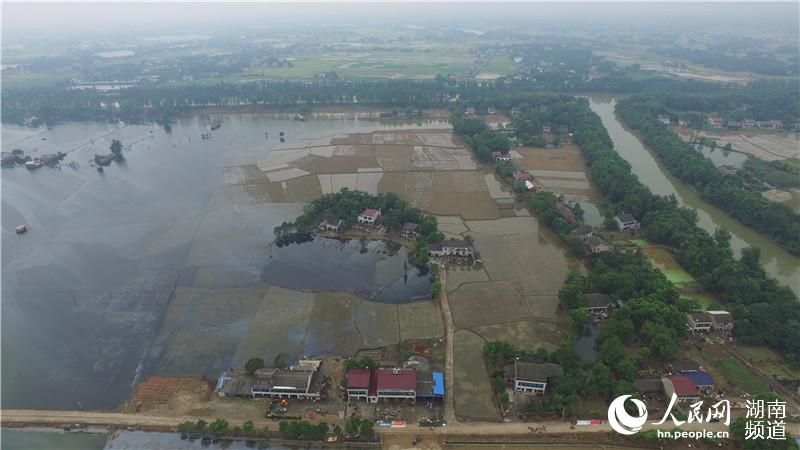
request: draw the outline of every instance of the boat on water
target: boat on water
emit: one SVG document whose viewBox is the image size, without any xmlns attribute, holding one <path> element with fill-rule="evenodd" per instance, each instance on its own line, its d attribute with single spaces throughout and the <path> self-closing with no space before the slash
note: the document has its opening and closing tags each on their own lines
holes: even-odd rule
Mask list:
<svg viewBox="0 0 800 450">
<path fill-rule="evenodd" d="M 16 226 L 15 230 L 16 232 L 16 234 L 23 234 L 27 232 L 29 228 L 28 227 L 26 224 L 23 224 Z"/>
<path fill-rule="evenodd" d="M 220 121 L 216 121 L 212 123 L 210 127 L 212 131 L 213 130 L 216 130 L 220 128 L 222 124 Z"/>
</svg>

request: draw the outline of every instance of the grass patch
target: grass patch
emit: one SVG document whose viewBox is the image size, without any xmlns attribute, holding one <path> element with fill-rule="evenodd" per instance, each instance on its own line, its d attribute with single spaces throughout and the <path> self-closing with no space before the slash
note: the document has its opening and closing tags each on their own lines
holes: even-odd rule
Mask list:
<svg viewBox="0 0 800 450">
<path fill-rule="evenodd" d="M 728 382 L 751 394 L 764 389 L 763 383 L 762 383 L 753 375 L 748 371 L 734 358 L 725 358 L 716 364 Z"/>
<path fill-rule="evenodd" d="M 749 362 L 757 366 L 761 370 L 776 380 L 796 380 L 800 379 L 800 369 L 791 367 L 780 354 L 764 346 L 737 346 L 738 352 Z"/>
<path fill-rule="evenodd" d="M 628 242 L 630 242 L 637 246 L 641 247 L 645 247 L 649 245 L 650 245 L 648 241 L 641 239 L 633 239 Z"/>
<path fill-rule="evenodd" d="M 665 275 L 669 281 L 676 285 L 681 285 L 691 283 L 695 281 L 695 280 L 689 273 L 682 269 L 669 269 L 667 270 L 661 270 Z"/>
<path fill-rule="evenodd" d="M 712 303 L 718 303 L 716 299 L 712 296 L 707 294 L 690 294 L 682 296 L 684 297 L 692 299 L 698 302 L 702 306 L 704 310 L 708 310 Z"/>
</svg>

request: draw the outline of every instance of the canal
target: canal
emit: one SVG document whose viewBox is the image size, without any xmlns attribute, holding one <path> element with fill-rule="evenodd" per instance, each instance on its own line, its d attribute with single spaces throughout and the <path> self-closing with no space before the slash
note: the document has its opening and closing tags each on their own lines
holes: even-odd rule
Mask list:
<svg viewBox="0 0 800 450">
<path fill-rule="evenodd" d="M 650 150 L 645 148 L 641 141 L 619 121 L 614 112 L 616 101 L 615 97 L 593 96 L 589 98 L 591 109 L 598 114 L 609 133 L 617 152 L 631 164 L 633 171 L 650 190 L 659 195 L 674 195 L 682 206 L 694 208 L 697 212 L 700 226 L 711 234 L 717 227 L 722 226 L 731 233 L 731 245 L 736 255 L 740 255 L 742 249 L 749 246 L 761 248 L 761 261 L 767 273 L 783 284 L 788 285 L 796 294 L 800 294 L 800 259 L 788 253 L 769 239 L 739 222 L 717 208 L 702 200 L 696 192 L 672 176 L 657 160 Z"/>
</svg>

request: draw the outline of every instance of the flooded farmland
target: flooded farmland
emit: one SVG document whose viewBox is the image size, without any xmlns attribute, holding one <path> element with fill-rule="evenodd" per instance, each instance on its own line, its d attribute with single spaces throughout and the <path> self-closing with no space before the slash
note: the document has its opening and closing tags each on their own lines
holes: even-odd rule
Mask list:
<svg viewBox="0 0 800 450">
<path fill-rule="evenodd" d="M 617 100 L 611 97 L 591 97 L 590 102 L 591 109 L 600 116 L 614 143 L 616 151 L 631 164 L 633 172 L 655 193 L 661 195 L 675 195 L 681 205 L 692 208 L 697 211 L 700 226 L 712 234 L 717 226 L 725 227 L 731 234 L 731 246 L 738 256 L 742 249 L 748 246 L 760 247 L 761 251 L 761 261 L 767 273 L 781 283 L 789 286 L 796 294 L 800 294 L 800 258 L 793 256 L 762 235 L 729 216 L 720 210 L 702 200 L 697 193 L 672 176 L 656 159 L 654 155 L 644 147 L 637 137 L 620 123 L 613 112 Z"/>
<path fill-rule="evenodd" d="M 381 130 L 445 128 L 446 124 L 435 120 L 416 124 L 386 124 L 375 121 L 330 120 L 306 121 L 274 120 L 258 115 L 226 115 L 215 117 L 223 125 L 206 140 L 200 136 L 210 130 L 211 117 L 185 117 L 173 125 L 170 133 L 153 125 L 115 125 L 99 123 L 66 123 L 46 130 L 3 125 L 3 151 L 19 148 L 31 157 L 60 151 L 67 154 L 61 168 L 44 168 L 34 171 L 18 168 L 2 170 L 3 328 L 2 368 L 4 408 L 109 409 L 127 398 L 133 385 L 148 375 L 160 373 L 216 377 L 220 371 L 257 354 L 269 358 L 282 351 L 294 355 L 353 351 L 364 345 L 391 343 L 403 338 L 440 336 L 440 316 L 430 301 L 400 305 L 374 303 L 349 293 L 302 292 L 271 286 L 262 280 L 269 258 L 273 227 L 300 214 L 303 201 L 270 202 L 259 183 L 249 183 L 229 177 L 231 167 L 255 166 L 280 144 L 278 134 L 284 131 L 286 144 L 304 146 L 321 138 Z M 99 173 L 90 163 L 95 154 L 106 154 L 112 138 L 123 142 L 125 160 Z M 31 231 L 17 236 L 13 228 L 24 222 Z M 389 276 L 379 282 L 391 285 Z M 418 314 L 426 320 L 410 320 Z"/>
</svg>

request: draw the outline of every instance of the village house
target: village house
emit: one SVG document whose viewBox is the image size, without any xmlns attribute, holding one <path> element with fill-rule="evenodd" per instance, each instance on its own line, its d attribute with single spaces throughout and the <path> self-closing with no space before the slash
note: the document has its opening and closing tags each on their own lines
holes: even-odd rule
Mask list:
<svg viewBox="0 0 800 450">
<path fill-rule="evenodd" d="M 586 294 L 587 304 L 586 309 L 590 316 L 597 318 L 606 318 L 610 313 L 614 303 L 612 299 L 608 295 L 597 293 Z"/>
<path fill-rule="evenodd" d="M 663 393 L 664 389 L 662 382 L 662 380 L 658 378 L 652 379 L 634 379 L 634 386 L 639 393 L 645 396 Z"/>
<path fill-rule="evenodd" d="M 632 214 L 626 213 L 615 216 L 615 220 L 620 231 L 631 231 L 638 230 L 641 225 Z"/>
<path fill-rule="evenodd" d="M 487 108 L 487 113 L 488 115 L 492 115 L 496 114 L 496 108 L 492 106 L 491 106 Z"/>
<path fill-rule="evenodd" d="M 678 402 L 687 402 L 691 403 L 701 400 L 697 388 L 692 380 L 682 375 L 673 375 L 671 376 L 662 378 L 662 382 L 665 394 L 667 398 L 671 398 L 673 394 L 676 394 Z"/>
<path fill-rule="evenodd" d="M 354 368 L 347 371 L 346 384 L 346 389 L 348 401 L 361 400 L 368 400 L 370 387 L 372 376 L 372 372 L 370 369 Z"/>
<path fill-rule="evenodd" d="M 541 190 L 542 186 L 537 180 L 533 179 L 531 180 L 527 180 L 524 182 L 525 186 L 528 191 L 539 192 L 537 191 Z"/>
<path fill-rule="evenodd" d="M 542 127 L 542 133 L 546 135 L 550 135 L 552 132 L 552 128 L 550 127 L 552 126 L 546 125 Z"/>
<path fill-rule="evenodd" d="M 726 125 L 728 129 L 732 130 L 736 130 L 741 128 L 741 124 L 739 121 L 733 120 L 729 120 Z"/>
<path fill-rule="evenodd" d="M 689 331 L 693 333 L 700 332 L 707 332 L 711 330 L 712 322 L 711 315 L 706 312 L 690 312 L 686 314 L 687 318 L 687 324 Z"/>
<path fill-rule="evenodd" d="M 417 238 L 418 234 L 417 230 L 419 225 L 415 223 L 406 222 L 401 229 L 401 238 L 408 240 L 413 240 Z"/>
<path fill-rule="evenodd" d="M 722 165 L 717 168 L 719 172 L 725 175 L 732 175 L 736 173 L 737 169 L 731 166 L 727 165 Z"/>
<path fill-rule="evenodd" d="M 712 329 L 716 331 L 721 331 L 728 332 L 732 331 L 734 324 L 733 317 L 731 313 L 723 310 L 715 310 L 713 311 L 707 311 L 711 318 L 712 325 Z"/>
<path fill-rule="evenodd" d="M 577 222 L 577 218 L 569 207 L 560 202 L 556 202 L 555 207 L 560 216 L 568 222 L 573 223 Z"/>
<path fill-rule="evenodd" d="M 770 120 L 766 121 L 758 121 L 756 125 L 760 128 L 767 129 L 778 129 L 783 128 L 783 122 L 779 120 Z"/>
<path fill-rule="evenodd" d="M 278 368 L 263 368 L 256 370 L 252 376 L 241 368 L 232 369 L 224 373 L 219 379 L 217 385 L 217 391 L 220 396 L 229 397 L 263 397 L 293 399 L 311 399 L 315 400 L 320 398 L 321 382 L 318 372 L 321 360 L 303 360 L 288 369 Z"/>
<path fill-rule="evenodd" d="M 466 241 L 456 240 L 446 240 L 440 243 L 428 244 L 428 252 L 429 256 L 474 256 L 475 252 L 474 247 Z"/>
<path fill-rule="evenodd" d="M 701 370 L 700 364 L 695 361 L 691 360 L 675 360 L 668 365 L 669 373 L 677 373 L 686 372 L 697 371 Z"/>
<path fill-rule="evenodd" d="M 597 235 L 591 235 L 584 240 L 585 242 L 586 251 L 592 254 L 595 254 L 607 251 L 611 251 L 614 249 L 613 245 L 601 237 Z"/>
<path fill-rule="evenodd" d="M 691 123 L 687 120 L 682 118 L 679 118 L 678 121 L 678 125 L 682 127 L 686 127 Z"/>
<path fill-rule="evenodd" d="M 495 160 L 499 162 L 507 161 L 511 161 L 511 157 L 509 153 L 507 152 L 494 151 L 491 153 Z"/>
<path fill-rule="evenodd" d="M 757 126 L 756 121 L 752 119 L 743 119 L 741 123 L 742 128 L 753 128 Z"/>
<path fill-rule="evenodd" d="M 39 160 L 41 160 L 43 164 L 51 167 L 57 165 L 61 158 L 59 155 L 55 154 L 44 154 L 39 157 Z"/>
<path fill-rule="evenodd" d="M 687 378 L 692 381 L 696 388 L 699 393 L 706 393 L 710 392 L 714 389 L 715 383 L 712 375 L 705 371 L 700 370 L 696 371 L 687 371 L 678 373 L 682 376 Z"/>
<path fill-rule="evenodd" d="M 473 107 L 466 107 L 464 110 L 464 115 L 467 116 L 474 116 L 476 113 L 476 109 Z"/>
<path fill-rule="evenodd" d="M 520 108 L 518 107 L 512 107 L 511 110 L 511 115 L 514 117 L 519 115 L 520 113 Z"/>
<path fill-rule="evenodd" d="M 373 226 L 381 215 L 381 210 L 368 208 L 363 211 L 358 215 L 357 220 L 358 224 L 364 225 Z"/>
<path fill-rule="evenodd" d="M 723 119 L 719 117 L 709 117 L 708 121 L 708 125 L 712 128 L 717 129 L 722 129 L 725 123 Z"/>
<path fill-rule="evenodd" d="M 322 231 L 332 232 L 337 233 L 341 231 L 341 226 L 343 221 L 341 219 L 335 224 L 331 223 L 326 220 L 324 220 L 318 225 L 318 229 Z"/>
<path fill-rule="evenodd" d="M 563 370 L 562 366 L 550 363 L 536 363 L 524 362 L 517 359 L 513 364 L 507 365 L 504 369 L 504 373 L 507 381 L 513 383 L 515 392 L 529 392 L 540 395 L 545 394 L 547 383 L 549 378 L 563 375 Z"/>
<path fill-rule="evenodd" d="M 671 119 L 669 116 L 663 115 L 658 115 L 657 118 L 658 122 L 665 125 L 670 125 L 671 123 Z"/>
<path fill-rule="evenodd" d="M 575 236 L 583 240 L 593 235 L 593 228 L 588 225 L 582 225 L 577 227 L 570 232 L 570 235 Z"/>
<path fill-rule="evenodd" d="M 526 172 L 522 171 L 518 171 L 514 173 L 514 178 L 518 181 L 525 182 L 523 181 L 528 181 L 533 179 L 532 175 Z"/>
</svg>

